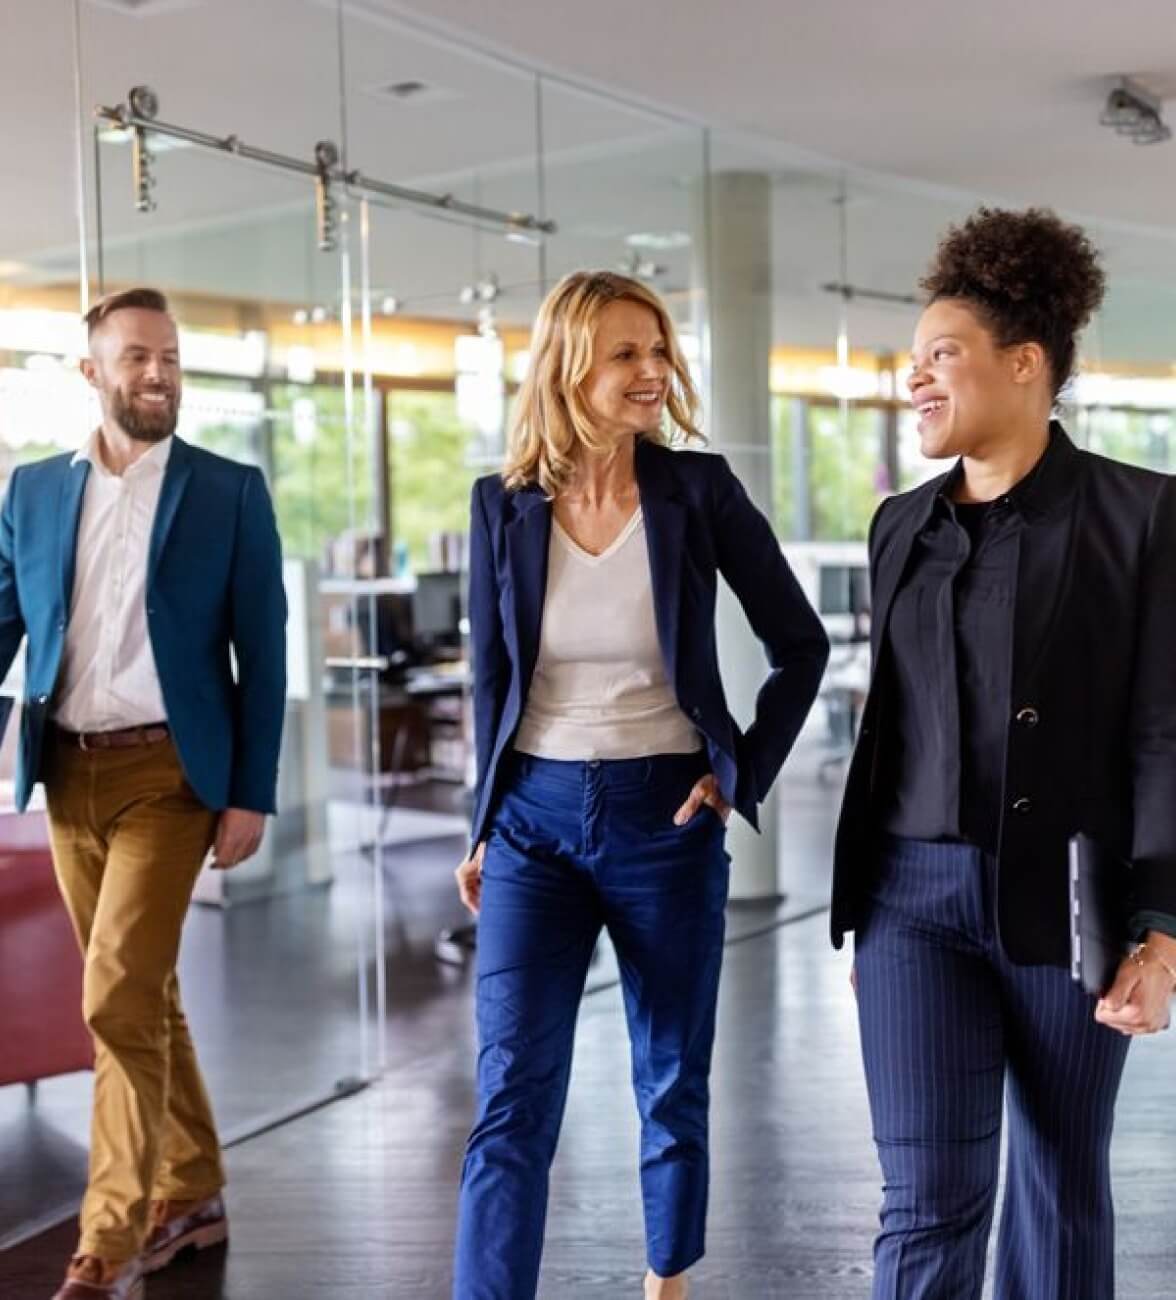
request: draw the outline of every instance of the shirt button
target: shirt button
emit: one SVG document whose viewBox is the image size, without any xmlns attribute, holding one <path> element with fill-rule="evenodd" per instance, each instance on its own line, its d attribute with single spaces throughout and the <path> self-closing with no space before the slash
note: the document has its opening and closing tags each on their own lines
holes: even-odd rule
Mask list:
<svg viewBox="0 0 1176 1300">
<path fill-rule="evenodd" d="M 1030 705 L 1019 710 L 1015 716 L 1016 723 L 1026 727 L 1035 727 L 1039 721 L 1039 714 L 1037 710 Z"/>
<path fill-rule="evenodd" d="M 1032 802 L 1026 797 L 1020 797 L 1015 800 L 1012 805 L 1012 810 L 1017 813 L 1023 815 L 1029 813 L 1032 808 Z"/>
<path fill-rule="evenodd" d="M 49 698 L 47 694 L 43 694 L 37 697 L 37 702 L 39 705 L 43 705 L 47 704 Z"/>
</svg>

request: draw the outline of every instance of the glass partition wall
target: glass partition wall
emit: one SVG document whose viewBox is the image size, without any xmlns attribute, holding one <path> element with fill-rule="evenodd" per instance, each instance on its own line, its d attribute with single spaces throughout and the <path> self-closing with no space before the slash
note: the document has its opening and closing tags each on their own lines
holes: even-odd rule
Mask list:
<svg viewBox="0 0 1176 1300">
<path fill-rule="evenodd" d="M 803 787 L 837 774 L 848 743 L 843 703 L 861 685 L 859 591 L 833 579 L 864 564 L 866 527 L 878 500 L 940 471 L 921 457 L 904 383 L 920 276 L 942 231 L 981 201 L 853 172 L 775 142 L 697 126 L 455 44 L 363 0 L 203 0 L 198 6 L 20 2 L 22 55 L 0 87 L 6 121 L 29 120 L 0 161 L 11 192 L 0 245 L 0 488 L 15 465 L 81 444 L 95 417 L 77 367 L 80 305 L 96 294 L 145 282 L 168 292 L 181 325 L 186 383 L 179 433 L 195 444 L 263 468 L 278 512 L 290 609 L 289 687 L 278 815 L 253 863 L 201 882 L 181 958 L 188 1009 L 224 1134 L 232 1139 L 358 1086 L 417 1051 L 429 1011 L 452 984 L 432 949 L 439 926 L 460 922 L 449 871 L 464 847 L 470 757 L 464 634 L 464 538 L 471 481 L 498 466 L 537 303 L 561 274 L 582 267 L 618 268 L 646 281 L 668 300 L 706 400 L 706 429 L 763 500 L 801 580 L 840 644 L 805 740 L 813 746 L 780 789 L 799 855 L 813 861 L 824 806 Z M 1067 398 L 1070 433 L 1093 450 L 1167 470 L 1176 465 L 1171 232 L 1094 227 L 1108 260 L 1108 302 L 1085 339 L 1086 373 Z M 34 1108 L 23 1088 L 0 1088 L 0 1244 L 69 1206 L 84 1180 L 90 1078 L 80 1073 L 42 1082 Z M 109 110 L 130 105 L 135 87 L 147 151 Z M 748 415 L 731 399 L 732 373 L 758 386 Z M 0 792 L 10 790 L 15 722 L 0 752 Z M 761 334 L 746 334 L 738 297 L 764 311 Z M 606 953 L 592 975 L 597 988 L 614 976 Z M 754 268 L 739 261 L 751 231 L 758 242 Z"/>
</svg>

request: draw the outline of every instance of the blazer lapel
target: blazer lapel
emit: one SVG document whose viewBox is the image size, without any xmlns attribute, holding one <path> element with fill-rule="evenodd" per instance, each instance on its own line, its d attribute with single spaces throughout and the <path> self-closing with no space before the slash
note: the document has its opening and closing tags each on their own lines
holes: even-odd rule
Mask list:
<svg viewBox="0 0 1176 1300">
<path fill-rule="evenodd" d="M 61 485 L 59 515 L 62 525 L 59 535 L 60 552 L 59 557 L 59 570 L 61 579 L 62 609 L 67 618 L 71 606 L 73 585 L 76 567 L 76 548 L 85 488 L 91 467 L 87 460 L 80 460 L 68 466 Z"/>
<path fill-rule="evenodd" d="M 667 677 L 676 687 L 677 654 L 679 637 L 686 508 L 678 496 L 677 485 L 669 460 L 673 452 L 638 441 L 635 458 L 636 473 L 645 526 L 656 625 Z"/>
<path fill-rule="evenodd" d="M 877 671 L 890 612 L 909 559 L 916 537 L 927 522 L 934 506 L 935 496 L 933 491 L 928 497 L 925 507 L 895 539 L 878 561 L 877 572 L 871 597 L 871 677 Z"/>
<path fill-rule="evenodd" d="M 537 658 L 545 594 L 552 513 L 550 504 L 537 487 L 528 487 L 512 495 L 512 502 L 515 513 L 504 529 L 508 566 L 512 581 L 515 628 L 519 653 L 521 684 L 524 698 L 532 676 Z"/>
<path fill-rule="evenodd" d="M 188 446 L 176 436 L 173 443 L 165 471 L 149 546 L 148 563 L 148 585 L 152 583 L 163 549 L 191 474 L 191 463 Z"/>
<path fill-rule="evenodd" d="M 1055 424 L 1046 456 L 1026 486 L 1019 503 L 1026 530 L 1032 531 L 1033 545 L 1024 545 L 1024 531 L 1017 538 L 1013 666 L 1014 690 L 1033 676 L 1059 627 L 1059 615 L 1066 605 L 1073 583 L 1077 553 L 1084 540 L 1078 520 L 1086 480 L 1080 455 L 1060 426 Z"/>
</svg>

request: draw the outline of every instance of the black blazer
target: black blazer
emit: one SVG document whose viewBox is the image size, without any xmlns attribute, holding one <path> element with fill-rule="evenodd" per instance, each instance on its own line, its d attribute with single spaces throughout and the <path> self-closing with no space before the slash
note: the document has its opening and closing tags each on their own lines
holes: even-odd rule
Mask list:
<svg viewBox="0 0 1176 1300">
<path fill-rule="evenodd" d="M 1134 861 L 1134 908 L 1176 914 L 1176 489 L 1167 475 L 1127 466 L 1077 449 L 1055 423 L 1049 450 L 1020 503 L 1026 524 L 1018 535 L 1012 666 L 998 851 L 997 920 L 1004 951 L 1021 964 L 1069 964 L 1067 839 L 1082 829 Z M 916 536 L 949 475 L 884 501 L 872 523 L 869 550 L 873 597 L 872 680 L 850 769 L 836 840 L 831 929 L 835 947 L 854 926 L 875 850 L 872 794 L 878 782 L 880 720 L 887 708 L 886 623 Z"/>
<path fill-rule="evenodd" d="M 757 805 L 766 795 L 814 700 L 829 651 L 825 633 L 789 568 L 771 528 L 721 456 L 670 449 L 641 440 L 636 447 L 636 474 L 648 546 L 656 624 L 667 675 L 680 705 L 703 736 L 722 794 L 754 826 Z M 552 507 L 537 485 L 509 492 L 497 474 L 476 481 L 471 503 L 469 600 L 477 771 L 472 837 L 475 844 L 484 837 L 496 804 L 500 762 L 518 729 L 537 658 L 546 585 Z M 728 711 L 719 671 L 715 633 L 716 574 L 726 578 L 766 650 L 770 671 L 757 696 L 755 721 L 744 734 Z"/>
</svg>

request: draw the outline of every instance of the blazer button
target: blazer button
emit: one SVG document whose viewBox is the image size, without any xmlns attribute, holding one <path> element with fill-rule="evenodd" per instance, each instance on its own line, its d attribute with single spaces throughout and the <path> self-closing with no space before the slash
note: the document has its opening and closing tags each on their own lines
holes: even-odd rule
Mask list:
<svg viewBox="0 0 1176 1300">
<path fill-rule="evenodd" d="M 700 706 L 691 706 L 689 710 L 689 715 L 693 720 L 698 721 L 701 717 L 702 712 Z"/>
<path fill-rule="evenodd" d="M 1031 728 L 1036 726 L 1040 720 L 1038 711 L 1030 705 L 1019 710 L 1015 716 L 1016 722 L 1020 725 Z"/>
<path fill-rule="evenodd" d="M 1020 797 L 1015 800 L 1012 805 L 1012 810 L 1019 814 L 1026 814 L 1030 812 L 1032 808 L 1031 800 L 1026 797 Z"/>
<path fill-rule="evenodd" d="M 40 705 L 44 705 L 48 703 L 49 697 L 47 694 L 43 694 L 38 696 L 36 702 Z"/>
</svg>

